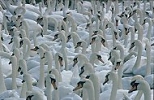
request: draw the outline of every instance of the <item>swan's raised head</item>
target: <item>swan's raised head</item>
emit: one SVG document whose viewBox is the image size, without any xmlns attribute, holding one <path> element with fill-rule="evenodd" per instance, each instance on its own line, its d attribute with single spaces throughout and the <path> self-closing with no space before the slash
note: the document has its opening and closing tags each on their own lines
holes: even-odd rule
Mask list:
<svg viewBox="0 0 154 100">
<path fill-rule="evenodd" d="M 53 87 L 56 91 L 58 89 L 56 83 L 56 79 L 54 75 L 52 74 L 48 74 L 46 77 L 45 84 L 45 88 L 47 84 L 52 84 Z M 48 82 L 50 83 L 47 83 Z"/>
<path fill-rule="evenodd" d="M 86 81 L 81 81 L 77 83 L 77 86 L 72 90 L 74 91 L 78 90 L 82 88 L 85 82 Z"/>
</svg>

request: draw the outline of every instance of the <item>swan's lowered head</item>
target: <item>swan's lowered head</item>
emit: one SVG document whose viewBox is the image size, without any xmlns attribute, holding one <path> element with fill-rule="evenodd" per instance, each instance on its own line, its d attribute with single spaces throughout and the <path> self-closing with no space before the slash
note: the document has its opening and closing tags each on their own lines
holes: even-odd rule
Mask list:
<svg viewBox="0 0 154 100">
<path fill-rule="evenodd" d="M 127 92 L 130 93 L 137 90 L 144 90 L 144 86 L 147 85 L 150 90 L 150 86 L 149 85 L 144 79 L 141 75 L 137 75 L 133 77 L 130 84 L 131 85 L 131 89 Z"/>
<path fill-rule="evenodd" d="M 88 62 L 89 62 L 87 57 L 83 54 L 79 54 L 75 56 L 73 60 L 73 67 L 79 62 L 85 62 L 83 63 Z"/>
</svg>

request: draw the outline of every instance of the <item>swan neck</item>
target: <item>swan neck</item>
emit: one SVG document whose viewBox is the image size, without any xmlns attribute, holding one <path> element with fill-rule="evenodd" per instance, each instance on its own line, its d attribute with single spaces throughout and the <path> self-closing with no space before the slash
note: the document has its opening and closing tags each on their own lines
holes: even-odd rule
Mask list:
<svg viewBox="0 0 154 100">
<path fill-rule="evenodd" d="M 16 75 L 17 69 L 16 71 L 17 62 L 17 58 L 14 56 L 12 56 L 10 60 L 11 60 L 12 64 L 12 89 L 17 89 L 16 80 Z"/>
<path fill-rule="evenodd" d="M 94 88 L 92 84 L 91 85 L 88 89 L 87 87 L 86 89 L 88 96 L 89 100 L 95 100 Z"/>
<path fill-rule="evenodd" d="M 111 93 L 110 100 L 115 100 L 117 92 L 118 86 L 118 77 L 116 73 L 113 77 L 112 81 L 113 83 L 112 89 Z"/>
<path fill-rule="evenodd" d="M 144 94 L 144 100 L 151 100 L 151 93 L 149 84 L 146 82 L 145 83 L 143 88 L 145 89 L 142 90 Z"/>
<path fill-rule="evenodd" d="M 151 69 L 150 65 L 151 61 L 151 48 L 150 43 L 147 43 L 146 46 L 146 50 L 147 58 L 147 62 L 146 75 L 150 75 L 151 73 Z"/>
</svg>

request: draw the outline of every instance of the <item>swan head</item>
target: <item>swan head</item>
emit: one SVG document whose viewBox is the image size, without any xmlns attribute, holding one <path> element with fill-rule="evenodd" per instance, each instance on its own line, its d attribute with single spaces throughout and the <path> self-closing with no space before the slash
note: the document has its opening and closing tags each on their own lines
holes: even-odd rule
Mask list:
<svg viewBox="0 0 154 100">
<path fill-rule="evenodd" d="M 94 43 L 96 40 L 97 36 L 94 36 L 91 38 L 90 45 Z"/>
<path fill-rule="evenodd" d="M 48 74 L 46 77 L 45 83 L 45 87 L 46 87 L 47 81 L 48 79 L 50 83 L 48 84 L 52 84 L 53 87 L 56 91 L 58 89 L 56 83 L 56 79 L 54 75 L 52 74 Z"/>
<path fill-rule="evenodd" d="M 72 90 L 74 91 L 78 90 L 82 88 L 83 88 L 83 86 L 85 83 L 85 81 L 80 81 L 76 84 L 78 85 Z"/>
<path fill-rule="evenodd" d="M 140 89 L 139 84 L 141 84 L 143 82 L 144 78 L 140 75 L 137 75 L 133 77 L 130 84 L 131 85 L 131 89 L 127 92 L 130 93 L 139 89 Z"/>
<path fill-rule="evenodd" d="M 75 48 L 80 47 L 82 47 L 82 41 L 79 41 L 79 43 L 78 41 L 76 45 Z"/>
<path fill-rule="evenodd" d="M 70 38 L 71 40 L 71 35 L 70 33 L 67 37 L 67 41 L 65 42 L 69 42 Z"/>
<path fill-rule="evenodd" d="M 103 59 L 102 59 L 101 55 L 100 55 L 97 53 L 92 53 L 90 56 L 90 60 L 98 60 L 103 63 L 104 63 Z"/>
<path fill-rule="evenodd" d="M 42 24 L 43 18 L 41 15 L 40 17 L 38 17 L 36 21 L 37 21 L 37 24 Z"/>
<path fill-rule="evenodd" d="M 40 47 L 36 46 L 32 49 L 30 50 L 34 51 L 37 51 L 39 48 Z"/>
<path fill-rule="evenodd" d="M 78 58 L 76 56 L 73 60 L 74 64 L 73 62 L 73 68 L 78 62 Z"/>
<path fill-rule="evenodd" d="M 60 53 L 56 53 L 55 55 L 55 59 L 58 60 L 59 63 L 62 68 L 63 64 L 63 55 Z"/>
<path fill-rule="evenodd" d="M 86 76 L 90 73 L 94 73 L 93 67 L 91 63 L 84 63 L 82 67 L 81 68 L 79 75 L 81 78 L 81 76 L 85 77 Z"/>
<path fill-rule="evenodd" d="M 54 40 L 58 39 L 59 33 L 58 33 L 54 35 L 53 41 L 56 41 Z"/>
<path fill-rule="evenodd" d="M 111 71 L 107 73 L 105 77 L 105 82 L 104 80 L 103 85 L 110 81 L 116 73 L 113 71 Z"/>
</svg>

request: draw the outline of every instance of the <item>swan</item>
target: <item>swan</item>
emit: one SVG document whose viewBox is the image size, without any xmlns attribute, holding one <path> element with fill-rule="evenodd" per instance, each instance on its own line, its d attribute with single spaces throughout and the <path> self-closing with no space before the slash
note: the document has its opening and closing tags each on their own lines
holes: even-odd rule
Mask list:
<svg viewBox="0 0 154 100">
<path fill-rule="evenodd" d="M 45 90 L 45 93 L 47 97 L 47 100 L 52 100 L 53 97 L 57 99 L 58 97 L 55 97 L 56 95 L 52 95 L 52 86 L 54 88 L 54 90 L 57 90 L 57 86 L 56 86 L 56 79 L 55 79 L 55 76 L 51 74 L 47 74 L 47 76 L 45 77 L 45 86 L 46 86 L 46 90 Z M 52 97 L 52 96 L 54 96 Z"/>
<path fill-rule="evenodd" d="M 88 75 L 88 79 L 90 79 L 93 83 L 94 89 L 95 93 L 94 91 L 95 95 L 95 100 L 101 100 L 99 99 L 100 95 L 100 81 L 98 77 L 95 73 L 92 73 Z"/>
<path fill-rule="evenodd" d="M 106 83 L 111 80 L 112 80 L 112 85 L 113 83 L 111 91 L 110 89 L 105 91 L 100 94 L 100 99 L 101 100 L 101 98 L 105 98 L 107 100 L 122 100 L 123 92 L 125 94 L 129 91 L 126 90 L 118 89 L 118 76 L 115 71 L 109 71 L 106 75 L 105 77 L 105 81 L 103 83 L 104 86 L 105 84 Z"/>
<path fill-rule="evenodd" d="M 34 49 L 30 49 L 36 51 L 39 53 L 40 57 L 40 68 L 39 72 L 40 70 L 39 77 L 38 81 L 39 79 L 38 84 L 38 88 L 39 86 L 42 90 L 44 87 L 44 73 L 45 75 L 44 70 L 44 59 L 42 59 L 43 56 L 45 51 L 43 47 L 39 46 L 39 48 L 37 45 Z M 32 70 L 32 69 L 31 68 L 31 70 Z"/>
<path fill-rule="evenodd" d="M 11 74 L 12 80 L 12 89 L 17 89 L 16 80 L 16 75 L 17 69 L 16 68 L 17 64 L 17 60 L 16 56 L 12 56 L 8 53 L 4 52 L 0 52 L 0 55 L 5 57 L 9 59 L 10 59 L 10 63 L 12 63 L 12 76 Z M 6 87 L 2 88 L 3 89 Z"/>
<path fill-rule="evenodd" d="M 144 100 L 151 100 L 151 94 L 150 87 L 148 83 L 148 82 L 143 79 L 141 79 L 139 78 L 143 76 L 137 75 L 139 76 L 134 76 L 131 82 L 131 89 L 127 92 L 130 93 L 137 90 L 142 91 L 144 94 Z M 140 100 L 140 98 L 137 99 Z M 135 78 L 134 79 L 134 77 L 135 77 Z"/>
<path fill-rule="evenodd" d="M 152 32 L 151 34 L 152 30 L 152 22 L 150 18 L 146 18 L 145 20 L 144 18 L 143 24 L 148 23 L 148 28 L 146 36 L 149 40 L 150 42 L 151 40 L 151 36 Z"/>
<path fill-rule="evenodd" d="M 142 49 L 143 51 L 142 42 L 139 40 L 133 40 L 135 41 L 131 44 L 130 49 L 131 49 L 135 46 L 137 46 L 138 52 L 137 58 L 132 59 L 128 61 L 125 63 L 124 63 L 123 67 L 124 65 L 124 73 L 131 73 L 135 71 L 137 69 L 142 65 L 145 64 L 145 59 L 146 61 L 145 57 L 142 56 Z M 136 59 L 135 63 L 134 65 L 134 61 L 133 63 L 134 59 Z"/>
<path fill-rule="evenodd" d="M 39 91 L 31 91 L 33 92 L 28 92 L 26 93 L 27 95 L 26 99 L 29 100 L 29 99 L 32 100 L 37 100 L 35 99 L 40 100 L 47 100 L 46 96 L 42 93 Z"/>
<path fill-rule="evenodd" d="M 79 90 L 77 89 L 83 88 L 83 92 L 84 90 L 83 95 L 84 96 L 86 96 L 86 92 L 88 96 L 89 97 L 83 97 L 83 100 L 85 99 L 86 100 L 88 98 L 90 100 L 95 100 L 94 86 L 93 85 L 92 81 L 88 79 L 84 79 L 80 81 L 76 84 L 78 85 L 72 90 L 74 91 Z"/>
<path fill-rule="evenodd" d="M 58 38 L 62 39 L 61 40 L 61 44 L 62 43 L 61 47 L 59 51 L 62 53 L 60 54 L 63 54 L 65 65 L 65 70 L 68 70 L 68 62 L 67 53 L 66 44 L 66 40 L 65 31 L 61 31 L 61 33 L 60 31 L 58 35 L 57 33 L 58 37 L 54 37 L 53 41 L 54 40 Z"/>
<path fill-rule="evenodd" d="M 82 40 L 78 42 L 77 43 L 75 47 L 75 49 L 76 51 L 76 48 L 81 47 L 82 47 L 82 54 L 86 54 L 87 45 L 86 41 Z"/>
<path fill-rule="evenodd" d="M 27 60 L 30 55 L 30 50 L 31 46 L 29 38 L 25 37 L 21 39 L 20 42 L 21 43 L 22 41 L 23 45 L 23 49 L 22 47 L 23 55 L 23 59 Z"/>
<path fill-rule="evenodd" d="M 153 67 L 154 69 L 154 64 L 152 63 L 151 62 L 151 47 L 148 39 L 147 41 L 145 41 L 146 46 L 145 44 L 146 52 L 147 61 L 146 64 L 141 66 L 141 67 L 137 69 L 132 73 L 136 74 L 139 74 L 144 76 L 149 75 L 154 73 Z"/>
</svg>

